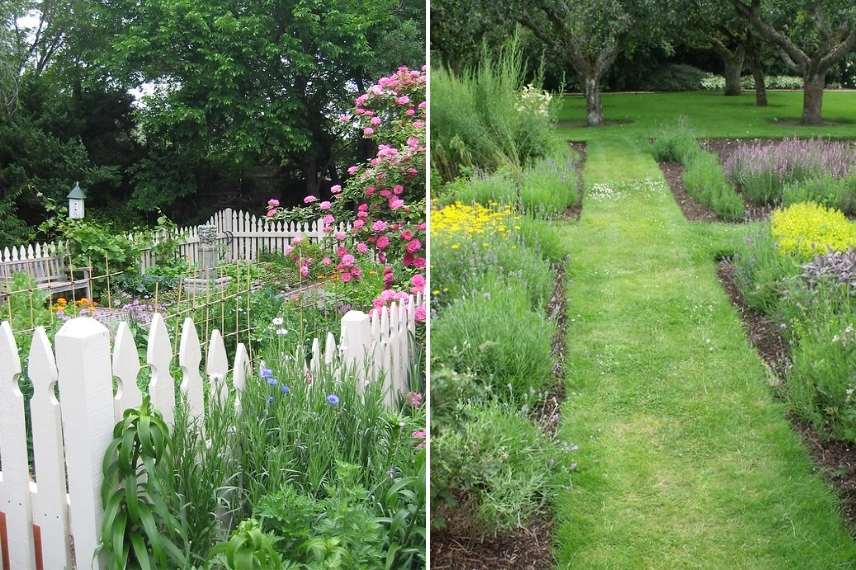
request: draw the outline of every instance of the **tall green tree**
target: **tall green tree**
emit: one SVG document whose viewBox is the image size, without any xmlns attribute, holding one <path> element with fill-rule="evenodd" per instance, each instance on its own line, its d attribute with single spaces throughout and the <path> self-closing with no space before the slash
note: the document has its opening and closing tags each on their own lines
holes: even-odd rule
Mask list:
<svg viewBox="0 0 856 570">
<path fill-rule="evenodd" d="M 785 62 L 804 78 L 804 93 L 802 122 L 806 124 L 822 124 L 822 104 L 827 74 L 831 67 L 848 55 L 856 46 L 856 4 L 849 0 L 756 0 L 732 0 L 736 9 L 769 42 L 778 47 Z"/>
<path fill-rule="evenodd" d="M 506 5 L 493 5 L 499 17 L 507 17 L 507 11 L 521 24 L 528 29 L 555 53 L 562 54 L 567 64 L 577 72 L 586 101 L 586 121 L 591 126 L 601 125 L 604 119 L 600 82 L 620 52 L 632 52 L 647 46 L 657 45 L 668 50 L 670 45 L 671 24 L 675 19 L 672 1 L 649 0 L 544 0 L 518 1 Z"/>
<path fill-rule="evenodd" d="M 407 42 L 405 30 L 418 30 L 412 3 L 387 0 L 265 0 L 251 4 L 230 0 L 191 1 L 187 0 L 151 0 L 144 3 L 128 0 L 107 0 L 104 20 L 113 26 L 113 48 L 109 64 L 124 82 L 154 85 L 154 91 L 145 98 L 139 117 L 147 144 L 156 145 L 188 162 L 220 162 L 246 172 L 262 169 L 274 177 L 297 169 L 303 179 L 306 193 L 317 193 L 323 179 L 338 177 L 342 148 L 355 142 L 342 133 L 335 116 L 349 108 L 356 93 L 368 83 L 381 65 L 394 57 L 403 58 L 399 63 L 421 64 L 424 54 L 417 38 L 405 54 L 400 47 Z"/>
</svg>

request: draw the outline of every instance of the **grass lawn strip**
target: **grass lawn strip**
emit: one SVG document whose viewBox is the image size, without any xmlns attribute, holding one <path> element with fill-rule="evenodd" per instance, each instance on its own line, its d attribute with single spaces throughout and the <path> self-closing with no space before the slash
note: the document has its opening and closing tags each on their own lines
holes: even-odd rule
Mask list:
<svg viewBox="0 0 856 570">
<path fill-rule="evenodd" d="M 599 183 L 618 189 L 607 199 L 589 200 L 578 224 L 564 229 L 572 249 L 568 294 L 567 399 L 563 409 L 559 438 L 580 447 L 574 489 L 559 498 L 556 543 L 560 568 L 851 568 L 856 562 L 856 548 L 842 522 L 836 496 L 816 472 L 803 443 L 787 422 L 785 406 L 773 397 L 766 369 L 744 335 L 737 313 L 717 280 L 715 256 L 728 241 L 742 235 L 712 224 L 711 230 L 686 222 L 652 158 L 641 151 L 635 136 L 599 134 L 597 140 L 589 140 L 586 178 L 589 188 Z M 660 192 L 641 191 L 637 180 L 659 180 Z"/>
</svg>

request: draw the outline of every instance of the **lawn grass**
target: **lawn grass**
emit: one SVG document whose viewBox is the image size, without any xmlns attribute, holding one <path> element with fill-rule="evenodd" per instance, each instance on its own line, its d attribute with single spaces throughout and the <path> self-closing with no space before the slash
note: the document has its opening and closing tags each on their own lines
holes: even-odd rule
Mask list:
<svg viewBox="0 0 856 570">
<path fill-rule="evenodd" d="M 663 181 L 660 192 L 625 190 L 608 199 L 585 199 L 580 222 L 562 226 L 571 254 L 568 288 L 567 394 L 559 438 L 579 446 L 573 489 L 563 494 L 557 504 L 556 557 L 560 568 L 601 569 L 649 568 L 824 569 L 856 567 L 856 547 L 841 519 L 836 495 L 816 471 L 803 445 L 786 418 L 787 407 L 773 396 L 766 367 L 746 339 L 738 314 L 717 280 L 715 256 L 730 251 L 755 225 L 691 224 L 685 220 L 654 161 L 638 142 L 661 124 L 676 121 L 676 109 L 685 111 L 700 136 L 773 136 L 821 134 L 856 137 L 856 125 L 808 129 L 768 125 L 763 118 L 774 113 L 798 117 L 802 94 L 771 92 L 771 108 L 761 111 L 751 106 L 752 96 L 729 98 L 705 94 L 605 95 L 607 118 L 635 118 L 637 123 L 593 129 L 559 129 L 563 138 L 589 141 L 585 183 L 615 186 L 646 178 Z M 829 94 L 825 100 L 825 114 L 830 117 L 856 116 L 856 94 Z M 568 97 L 565 116 L 581 116 L 582 100 Z"/>
<path fill-rule="evenodd" d="M 755 107 L 753 92 L 731 98 L 712 92 L 691 92 L 644 94 L 604 94 L 603 98 L 605 117 L 609 120 L 632 121 L 625 124 L 617 124 L 594 128 L 567 128 L 568 122 L 577 124 L 585 119 L 585 99 L 578 96 L 566 96 L 560 115 L 559 131 L 569 139 L 590 141 L 609 139 L 617 136 L 650 137 L 658 127 L 675 125 L 678 115 L 688 115 L 690 125 L 700 137 L 784 137 L 801 136 L 856 137 L 856 92 L 826 92 L 823 103 L 823 115 L 826 120 L 838 120 L 848 122 L 843 124 L 806 127 L 789 124 L 774 124 L 769 121 L 773 118 L 799 119 L 802 108 L 802 91 L 769 91 L 768 96 L 770 105 L 766 107 Z"/>
</svg>

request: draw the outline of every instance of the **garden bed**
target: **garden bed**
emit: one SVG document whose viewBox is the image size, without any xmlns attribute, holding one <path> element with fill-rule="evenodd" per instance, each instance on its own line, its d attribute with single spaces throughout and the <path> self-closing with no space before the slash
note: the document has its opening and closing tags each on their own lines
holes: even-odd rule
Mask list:
<svg viewBox="0 0 856 570">
<path fill-rule="evenodd" d="M 676 162 L 659 162 L 658 164 L 677 203 L 683 212 L 686 219 L 690 221 L 708 222 L 719 221 L 720 217 L 711 209 L 699 203 L 687 193 L 683 180 L 684 166 Z"/>
<path fill-rule="evenodd" d="M 465 493 L 457 493 L 456 506 L 452 507 L 440 503 L 433 515 L 446 521 L 445 529 L 433 531 L 431 541 L 431 567 L 444 570 L 469 570 L 476 568 L 495 570 L 513 569 L 538 570 L 553 568 L 555 564 L 553 553 L 553 520 L 545 513 L 540 513 L 531 519 L 525 527 L 518 528 L 511 532 L 494 536 L 481 537 L 472 503 Z M 553 371 L 554 381 L 534 407 L 529 418 L 546 435 L 551 439 L 555 437 L 561 419 L 560 412 L 565 396 L 564 356 L 566 347 L 566 298 L 565 294 L 566 262 L 554 265 L 555 280 L 553 292 L 547 306 L 547 314 L 556 324 L 556 330 L 552 341 Z"/>
<path fill-rule="evenodd" d="M 702 147 L 718 156 L 723 169 L 727 173 L 727 165 L 729 160 L 742 148 L 749 144 L 757 145 L 762 149 L 767 149 L 772 146 L 783 143 L 783 139 L 773 138 L 711 138 L 700 140 Z M 740 184 L 730 180 L 735 189 L 743 199 L 746 206 L 746 219 L 750 221 L 768 219 L 770 214 L 777 206 L 771 205 L 759 205 L 750 199 Z M 851 141 L 851 139 L 833 139 L 842 142 Z M 851 211 L 846 213 L 853 217 Z M 856 141 L 852 141 L 855 145 Z"/>
<path fill-rule="evenodd" d="M 836 491 L 840 498 L 842 515 L 851 529 L 856 532 L 856 445 L 848 442 L 824 437 L 811 425 L 793 414 L 789 414 L 789 419 L 794 429 L 799 433 L 813 460 L 817 464 L 827 481 Z M 790 363 L 788 346 L 779 329 L 771 319 L 748 306 L 736 282 L 734 265 L 728 260 L 721 260 L 718 267 L 718 275 L 723 287 L 738 310 L 749 339 L 771 371 L 774 376 L 773 385 L 781 386 Z"/>
</svg>

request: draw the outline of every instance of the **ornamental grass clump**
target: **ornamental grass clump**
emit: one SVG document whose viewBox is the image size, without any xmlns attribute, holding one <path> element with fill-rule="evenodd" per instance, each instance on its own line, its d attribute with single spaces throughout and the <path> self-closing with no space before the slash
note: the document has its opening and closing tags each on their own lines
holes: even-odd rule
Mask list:
<svg viewBox="0 0 856 570">
<path fill-rule="evenodd" d="M 741 219 L 745 216 L 745 210 L 742 200 L 725 178 L 718 159 L 713 153 L 700 150 L 689 155 L 688 160 L 685 164 L 683 179 L 687 192 L 698 201 L 712 209 L 724 219 L 734 221 Z"/>
<path fill-rule="evenodd" d="M 856 167 L 856 146 L 847 141 L 833 141 L 817 139 L 788 139 L 774 143 L 762 142 L 740 145 L 735 152 L 726 159 L 725 166 L 726 175 L 734 183 L 740 186 L 747 199 L 756 204 L 768 204 L 775 205 L 782 202 L 785 185 L 821 177 L 844 178 Z"/>
<path fill-rule="evenodd" d="M 495 204 L 508 205 L 516 205 L 518 201 L 518 192 L 514 182 L 508 173 L 501 171 L 491 175 L 476 175 L 458 187 L 453 198 L 457 201 L 468 204 L 479 204 L 483 206 L 490 206 Z"/>
<path fill-rule="evenodd" d="M 837 251 L 843 251 L 856 247 L 856 224 L 848 220 L 842 212 L 810 202 L 803 202 L 773 212 L 771 219 L 771 232 L 782 251 L 807 261 L 816 255 Z"/>
<path fill-rule="evenodd" d="M 550 380 L 552 372 L 551 344 L 556 325 L 540 310 L 532 309 L 529 293 L 519 286 L 519 279 L 506 279 L 490 274 L 473 285 L 472 292 L 450 303 L 434 320 L 432 327 L 432 358 L 438 363 L 459 372 L 470 372 L 476 377 L 486 399 L 492 396 L 520 404 L 532 404 Z"/>
<path fill-rule="evenodd" d="M 548 218 L 560 216 L 568 207 L 577 203 L 579 198 L 575 166 L 575 162 L 572 156 L 566 152 L 542 159 L 523 172 L 520 194 L 520 200 L 523 211 L 532 215 Z"/>
<path fill-rule="evenodd" d="M 432 440 L 432 485 L 434 489 L 446 489 L 465 494 L 468 506 L 474 511 L 475 528 L 468 529 L 472 535 L 490 535 L 525 526 L 532 516 L 541 511 L 555 492 L 551 473 L 560 456 L 558 450 L 526 416 L 500 404 L 492 403 L 470 408 L 460 423 L 445 430 Z"/>
</svg>

